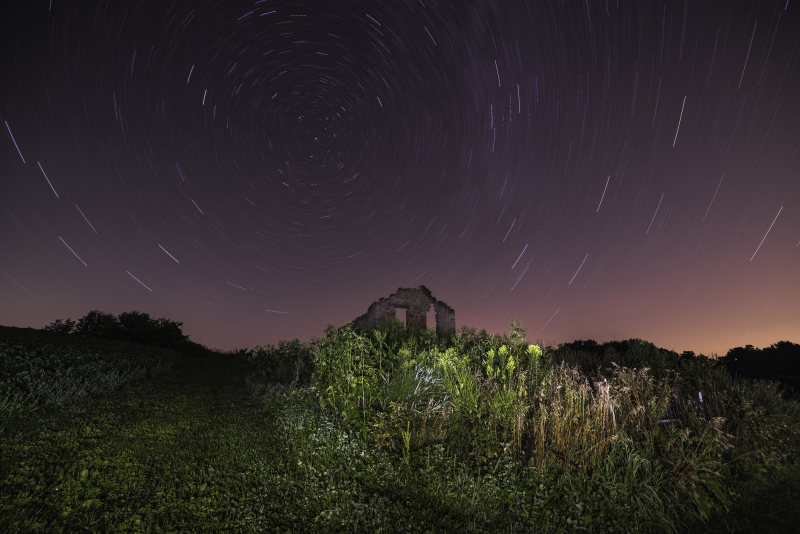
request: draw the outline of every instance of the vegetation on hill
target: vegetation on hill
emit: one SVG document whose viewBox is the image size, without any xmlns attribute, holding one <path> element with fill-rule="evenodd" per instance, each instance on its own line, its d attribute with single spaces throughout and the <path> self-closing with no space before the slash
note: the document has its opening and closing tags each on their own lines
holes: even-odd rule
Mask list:
<svg viewBox="0 0 800 534">
<path fill-rule="evenodd" d="M 772 380 L 781 382 L 791 388 L 795 394 L 800 393 L 800 344 L 793 343 L 786 341 L 782 341 L 762 349 L 758 349 L 750 345 L 731 349 L 721 360 L 732 372 L 751 378 Z"/>
<path fill-rule="evenodd" d="M 44 330 L 0 328 L 0 530 L 216 530 L 237 531 L 530 532 L 751 531 L 755 528 L 791 532 L 793 514 L 800 500 L 800 406 L 791 387 L 791 372 L 758 369 L 756 359 L 791 363 L 798 346 L 784 341 L 762 351 L 747 346 L 718 360 L 664 350 L 640 339 L 599 344 L 589 339 L 547 348 L 531 343 L 517 320 L 505 336 L 465 328 L 442 339 L 433 331 L 407 332 L 400 323 L 369 331 L 329 327 L 322 338 L 303 343 L 297 340 L 225 354 L 214 353 L 187 340 L 178 323 L 133 312 L 116 316 L 94 311 L 78 321 L 57 321 Z M 784 382 L 751 378 L 768 372 Z"/>
<path fill-rule="evenodd" d="M 118 316 L 93 309 L 76 322 L 71 319 L 63 320 L 59 319 L 44 327 L 44 330 L 55 333 L 95 337 L 142 343 L 149 345 L 176 348 L 184 348 L 188 342 L 188 336 L 184 335 L 181 328 L 182 323 L 163 318 L 154 318 L 146 313 L 136 311 L 124 312 Z"/>
<path fill-rule="evenodd" d="M 480 510 L 486 526 L 498 520 L 520 531 L 543 529 L 634 530 L 678 530 L 703 526 L 744 524 L 735 511 L 750 497 L 741 488 L 767 484 L 776 477 L 796 479 L 800 434 L 800 407 L 781 384 L 738 376 L 721 361 L 663 350 L 641 340 L 606 343 L 581 341 L 550 348 L 527 343 L 525 332 L 515 320 L 507 337 L 462 328 L 455 336 L 440 340 L 431 330 L 408 335 L 400 324 L 369 332 L 329 327 L 324 337 L 304 346 L 296 341 L 253 351 L 250 356 L 262 369 L 260 394 L 270 403 L 280 402 L 284 410 L 302 414 L 286 424 L 293 441 L 299 441 L 298 455 L 311 472 L 335 470 L 341 462 L 318 451 L 325 446 L 299 430 L 332 425 L 343 428 L 369 448 L 394 454 L 410 470 L 429 472 L 452 464 L 448 476 L 457 478 L 459 469 L 489 478 L 501 473 L 508 502 L 492 495 L 480 495 L 499 515 Z M 273 368 L 275 380 L 309 388 L 282 390 L 280 396 L 262 382 Z M 542 499 L 538 482 L 558 480 L 559 495 Z M 291 407 L 287 397 L 301 404 L 313 401 L 317 409 Z M 433 493 L 424 499 L 449 500 L 446 494 Z M 291 372 L 308 369 L 313 359 L 313 373 Z M 364 466 L 364 477 L 370 478 L 370 466 Z"/>
<path fill-rule="evenodd" d="M 263 532 L 273 519 L 265 510 L 278 500 L 273 493 L 278 487 L 272 471 L 283 462 L 270 421 L 275 417 L 256 405 L 244 386 L 244 370 L 235 359 L 219 355 L 178 358 L 170 372 L 132 381 L 111 392 L 83 398 L 79 403 L 30 412 L 0 433 L 0 532 Z M 97 348 L 96 357 L 113 357 Z M 80 344 L 84 340 L 70 336 L 69 343 Z M 120 342 L 108 342 L 109 349 Z"/>
<path fill-rule="evenodd" d="M 173 350 L 99 338 L 74 337 L 52 332 L 0 326 L 0 431 L 13 420 L 44 408 L 67 408 L 94 396 L 113 391 L 133 380 L 156 376 L 171 369 L 180 355 Z"/>
</svg>

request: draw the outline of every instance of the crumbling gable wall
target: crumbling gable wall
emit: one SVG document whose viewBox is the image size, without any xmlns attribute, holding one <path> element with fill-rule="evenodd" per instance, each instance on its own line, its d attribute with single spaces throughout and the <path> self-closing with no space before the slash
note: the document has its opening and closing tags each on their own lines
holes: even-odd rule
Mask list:
<svg viewBox="0 0 800 534">
<path fill-rule="evenodd" d="M 450 335 L 455 333 L 456 329 L 454 309 L 449 306 L 445 303 L 441 301 L 437 301 L 434 305 L 436 321 L 436 330 L 439 335 Z"/>
<path fill-rule="evenodd" d="M 427 328 L 427 313 L 433 305 L 436 316 L 436 330 L 438 335 L 447 335 L 455 333 L 455 311 L 445 303 L 434 298 L 430 291 L 424 285 L 416 288 L 400 288 L 394 293 L 377 301 L 372 303 L 366 313 L 354 320 L 354 325 L 359 328 L 369 329 L 383 326 L 391 322 L 396 316 L 396 308 L 406 309 L 406 325 L 408 330 L 419 330 Z"/>
</svg>

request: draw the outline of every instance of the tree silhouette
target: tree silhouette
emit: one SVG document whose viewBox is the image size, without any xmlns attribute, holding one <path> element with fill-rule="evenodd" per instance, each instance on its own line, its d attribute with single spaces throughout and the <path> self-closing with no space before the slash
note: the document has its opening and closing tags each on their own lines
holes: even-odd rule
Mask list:
<svg viewBox="0 0 800 534">
<path fill-rule="evenodd" d="M 163 318 L 153 318 L 147 313 L 136 311 L 125 312 L 116 317 L 112 314 L 93 309 L 76 322 L 70 319 L 64 320 L 59 319 L 43 328 L 47 331 L 62 334 L 71 334 L 116 339 L 153 345 L 177 348 L 182 347 L 188 342 L 188 336 L 184 335 L 181 328 L 182 323 Z"/>
<path fill-rule="evenodd" d="M 800 344 L 792 343 L 788 341 L 781 341 L 763 349 L 758 349 L 750 345 L 730 349 L 726 355 L 720 360 L 733 371 L 752 378 L 761 378 L 775 380 L 779 380 L 796 388 L 800 385 Z"/>
<path fill-rule="evenodd" d="M 47 325 L 43 328 L 46 331 L 58 334 L 69 334 L 73 333 L 76 326 L 76 322 L 71 319 L 62 320 L 58 319 L 55 321 Z"/>
<path fill-rule="evenodd" d="M 92 310 L 83 317 L 79 319 L 74 330 L 75 334 L 81 335 L 113 338 L 119 336 L 119 323 L 114 315 L 96 310 Z"/>
</svg>

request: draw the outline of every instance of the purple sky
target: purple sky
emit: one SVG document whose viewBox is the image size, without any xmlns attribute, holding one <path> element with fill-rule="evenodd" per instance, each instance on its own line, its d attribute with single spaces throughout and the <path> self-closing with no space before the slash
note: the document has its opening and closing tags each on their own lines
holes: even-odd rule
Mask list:
<svg viewBox="0 0 800 534">
<path fill-rule="evenodd" d="M 601 341 L 639 337 L 673 350 L 723 354 L 733 346 L 800 340 L 800 3 L 789 1 L 570 1 L 486 0 L 304 1 L 104 1 L 20 0 L 2 3 L 0 115 L 0 324 L 37 327 L 95 309 L 116 313 L 134 309 L 182 322 L 191 339 L 218 348 L 250 347 L 296 337 L 306 341 L 363 313 L 372 301 L 401 287 L 424 284 L 456 310 L 456 323 L 504 333 L 512 317 L 519 317 L 530 338 L 552 343 L 591 338 Z"/>
</svg>

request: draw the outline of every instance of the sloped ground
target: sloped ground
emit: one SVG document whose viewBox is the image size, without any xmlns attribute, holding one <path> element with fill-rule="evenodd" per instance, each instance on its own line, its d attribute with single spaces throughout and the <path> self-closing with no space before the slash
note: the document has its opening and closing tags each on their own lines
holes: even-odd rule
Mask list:
<svg viewBox="0 0 800 534">
<path fill-rule="evenodd" d="M 238 363 L 217 358 L 187 358 L 168 376 L 139 381 L 64 413 L 52 412 L 32 420 L 15 422 L 0 438 L 0 530 L 5 532 L 26 531 L 183 531 L 258 530 L 274 484 L 269 473 L 278 453 L 264 409 L 248 394 L 244 381 L 246 369 Z"/>
</svg>

